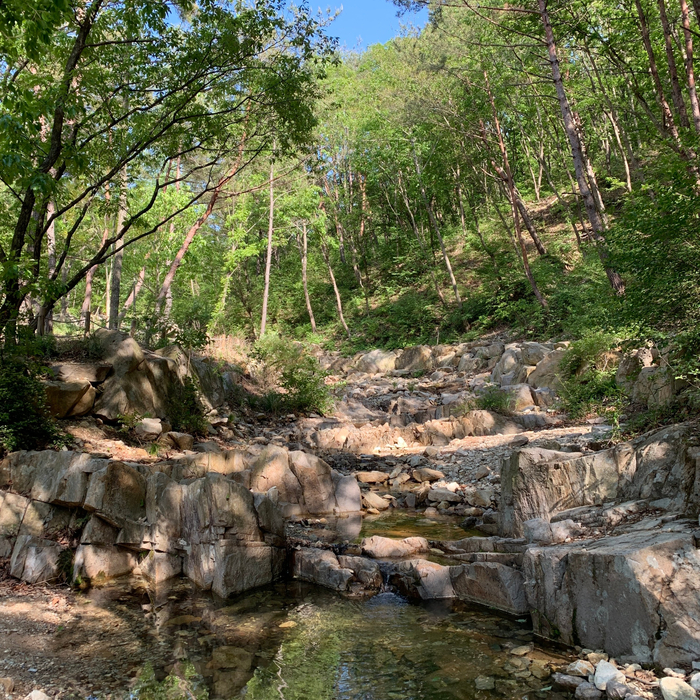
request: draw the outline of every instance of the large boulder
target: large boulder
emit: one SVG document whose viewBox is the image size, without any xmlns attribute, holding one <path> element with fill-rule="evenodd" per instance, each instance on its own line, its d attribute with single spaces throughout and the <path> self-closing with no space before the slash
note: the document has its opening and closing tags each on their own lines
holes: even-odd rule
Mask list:
<svg viewBox="0 0 700 700">
<path fill-rule="evenodd" d="M 700 621 L 696 612 L 700 607 L 700 560 L 691 532 L 641 531 L 591 542 L 527 549 L 524 559 L 525 587 L 536 633 L 569 645 L 578 644 L 593 649 L 604 649 L 616 658 L 625 657 L 643 663 L 653 662 L 662 668 L 689 665 L 700 656 Z"/>
<path fill-rule="evenodd" d="M 474 410 L 468 412 L 457 420 L 462 428 L 463 434 L 458 437 L 473 436 L 496 435 L 501 434 L 507 435 L 520 433 L 524 431 L 523 427 L 513 420 L 492 411 L 484 410 Z"/>
<path fill-rule="evenodd" d="M 504 461 L 501 470 L 501 500 L 499 516 L 500 531 L 503 536 L 520 537 L 523 533 L 523 522 L 542 517 L 547 523 L 556 512 L 579 506 L 601 504 L 616 498 L 620 489 L 620 479 L 631 469 L 634 455 L 629 446 L 624 445 L 585 457 L 578 453 L 566 453 L 538 448 L 525 448 L 513 452 L 510 458 Z"/>
<path fill-rule="evenodd" d="M 333 470 L 331 475 L 333 480 L 336 504 L 339 513 L 347 513 L 360 511 L 362 507 L 362 497 L 359 485 L 354 476 L 342 476 L 338 471 Z"/>
<path fill-rule="evenodd" d="M 553 351 L 544 357 L 536 366 L 535 370 L 528 375 L 527 383 L 535 389 L 547 388 L 557 392 L 561 391 L 560 365 L 566 352 L 563 348 Z"/>
<path fill-rule="evenodd" d="M 409 559 L 396 562 L 392 562 L 385 566 L 383 572 L 391 585 L 395 586 L 401 594 L 413 599 L 426 600 L 444 599 L 455 598 L 455 593 L 452 585 L 451 574 L 452 567 L 442 565 L 423 559 Z"/>
<path fill-rule="evenodd" d="M 685 381 L 676 379 L 675 374 L 670 367 L 648 366 L 640 370 L 631 388 L 630 397 L 635 402 L 647 405 L 649 409 L 659 408 L 670 403 L 676 394 L 687 385 Z"/>
<path fill-rule="evenodd" d="M 626 354 L 620 360 L 616 373 L 616 382 L 619 387 L 629 394 L 631 391 L 642 369 L 653 366 L 655 360 L 654 353 L 650 348 L 642 348 Z"/>
<path fill-rule="evenodd" d="M 251 490 L 265 494 L 271 487 L 276 487 L 279 493 L 280 501 L 293 504 L 298 504 L 302 502 L 302 489 L 299 481 L 290 467 L 289 454 L 286 449 L 270 445 L 263 450 L 252 465 L 251 478 Z"/>
<path fill-rule="evenodd" d="M 65 382 L 82 382 L 86 381 L 92 384 L 98 384 L 104 381 L 112 369 L 111 365 L 107 363 L 102 363 L 98 364 L 94 363 L 62 363 L 51 367 L 52 373 L 58 381 Z"/>
<path fill-rule="evenodd" d="M 386 352 L 376 349 L 361 356 L 355 366 L 358 371 L 370 374 L 384 374 L 393 371 L 396 366 L 397 355 L 393 352 Z"/>
<path fill-rule="evenodd" d="M 13 550 L 10 565 L 10 574 L 14 577 L 29 583 L 35 583 L 56 580 L 61 574 L 60 569 L 61 555 L 67 548 L 53 541 L 43 539 L 29 535 L 20 535 L 17 539 Z"/>
<path fill-rule="evenodd" d="M 88 380 L 67 382 L 59 381 L 47 381 L 43 383 L 46 395 L 47 406 L 51 415 L 57 418 L 62 418 L 87 414 L 93 408 L 96 392 Z"/>
<path fill-rule="evenodd" d="M 520 615 L 530 611 L 524 587 L 522 573 L 515 568 L 494 562 L 475 562 L 461 566 L 450 567 L 452 584 L 456 596 L 463 600 L 488 606 L 511 614 Z"/>
<path fill-rule="evenodd" d="M 118 527 L 123 527 L 128 521 L 138 521 L 145 518 L 146 488 L 147 484 L 146 477 L 133 467 L 122 462 L 110 462 L 107 467 L 95 473 L 91 476 L 83 507 L 90 512 L 98 511 L 101 517 L 108 522 Z"/>
<path fill-rule="evenodd" d="M 281 576 L 283 568 L 284 556 L 284 550 L 261 543 L 257 545 L 240 546 L 237 542 L 229 540 L 219 540 L 214 547 L 214 556 L 215 562 L 212 586 L 212 591 L 223 598 L 239 594 L 257 587 L 268 585 Z"/>
<path fill-rule="evenodd" d="M 336 501 L 334 493 L 334 486 L 330 466 L 324 461 L 314 455 L 299 451 L 291 451 L 289 455 L 290 468 L 300 484 L 303 496 L 303 504 L 305 511 L 311 514 L 317 514 L 332 513 L 336 507 Z"/>
<path fill-rule="evenodd" d="M 540 362 L 548 355 L 552 352 L 552 346 L 548 347 L 540 343 L 534 342 L 526 342 L 522 344 L 521 353 L 521 358 L 524 365 L 535 366 Z"/>
<path fill-rule="evenodd" d="M 81 544 L 76 551 L 73 564 L 73 579 L 76 583 L 95 584 L 103 583 L 109 580 L 131 574 L 138 564 L 137 554 L 128 550 L 115 546 L 108 546 L 86 545 Z"/>
<path fill-rule="evenodd" d="M 376 535 L 371 537 L 363 539 L 361 545 L 362 553 L 375 559 L 394 558 L 399 558 L 413 556 L 419 553 L 427 553 L 430 548 L 428 541 L 424 538 L 420 537 L 411 537 L 401 540 L 397 540 Z"/>
<path fill-rule="evenodd" d="M 292 573 L 295 578 L 313 583 L 338 591 L 347 591 L 350 583 L 354 576 L 354 571 L 350 568 L 344 568 L 339 562 L 335 554 L 331 551 L 312 548 L 301 548 L 293 552 Z"/>
<path fill-rule="evenodd" d="M 521 351 L 515 346 L 508 346 L 503 353 L 503 354 L 493 369 L 491 376 L 491 381 L 496 384 L 502 385 L 504 377 L 512 377 L 516 375 L 522 366 Z"/>
<path fill-rule="evenodd" d="M 434 359 L 432 353 L 432 349 L 428 346 L 420 345 L 404 349 L 396 359 L 395 368 L 400 370 L 417 371 L 427 371 L 434 368 Z"/>
</svg>

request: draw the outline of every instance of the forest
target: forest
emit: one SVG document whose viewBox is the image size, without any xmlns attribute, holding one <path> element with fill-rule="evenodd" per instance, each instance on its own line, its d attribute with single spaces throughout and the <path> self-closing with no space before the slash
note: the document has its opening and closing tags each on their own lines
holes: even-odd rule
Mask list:
<svg viewBox="0 0 700 700">
<path fill-rule="evenodd" d="M 331 16 L 278 0 L 194 3 L 153 0 L 12 0 L 0 6 L 2 114 L 0 118 L 0 326 L 6 354 L 17 348 L 44 347 L 55 336 L 88 337 L 98 326 L 124 330 L 152 349 L 174 343 L 202 348 L 212 336 L 237 336 L 253 343 L 268 333 L 345 351 L 474 338 L 493 329 L 509 328 L 521 338 L 579 338 L 601 335 L 623 341 L 666 343 L 671 336 L 686 358 L 682 373 L 697 374 L 700 302 L 700 116 L 693 49 L 700 35 L 700 4 L 662 0 L 544 0 L 476 6 L 471 0 L 396 1 L 396 12 L 428 6 L 429 24 L 360 53 L 337 50 Z"/>
</svg>

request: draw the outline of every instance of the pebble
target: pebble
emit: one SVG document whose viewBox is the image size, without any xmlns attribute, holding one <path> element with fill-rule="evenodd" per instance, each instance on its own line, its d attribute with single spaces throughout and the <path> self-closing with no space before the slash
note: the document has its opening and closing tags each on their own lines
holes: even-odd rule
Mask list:
<svg viewBox="0 0 700 700">
<path fill-rule="evenodd" d="M 566 675 L 586 678 L 595 673 L 595 667 L 589 662 L 581 660 L 570 663 L 566 669 Z"/>
<path fill-rule="evenodd" d="M 480 676 L 475 679 L 475 685 L 477 690 L 493 690 L 495 687 L 495 679 L 492 677 Z"/>
<path fill-rule="evenodd" d="M 527 644 L 529 645 L 524 645 L 516 647 L 510 650 L 510 654 L 516 656 L 524 656 L 532 651 L 535 646 L 531 644 Z"/>
</svg>

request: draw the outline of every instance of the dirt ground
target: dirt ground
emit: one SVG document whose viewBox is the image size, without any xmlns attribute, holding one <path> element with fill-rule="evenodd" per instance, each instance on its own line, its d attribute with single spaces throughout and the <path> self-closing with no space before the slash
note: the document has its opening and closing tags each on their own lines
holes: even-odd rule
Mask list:
<svg viewBox="0 0 700 700">
<path fill-rule="evenodd" d="M 158 640 L 148 625 L 144 625 L 144 611 L 133 596 L 120 596 L 119 590 L 80 592 L 74 591 L 66 586 L 42 584 L 29 586 L 10 578 L 5 571 L 0 571 L 0 698 L 4 693 L 7 700 L 19 700 L 36 688 L 55 698 L 87 698 L 98 695 L 102 698 L 123 698 L 145 661 L 162 662 L 166 644 Z M 144 595 L 144 605 L 148 606 L 148 598 Z"/>
</svg>

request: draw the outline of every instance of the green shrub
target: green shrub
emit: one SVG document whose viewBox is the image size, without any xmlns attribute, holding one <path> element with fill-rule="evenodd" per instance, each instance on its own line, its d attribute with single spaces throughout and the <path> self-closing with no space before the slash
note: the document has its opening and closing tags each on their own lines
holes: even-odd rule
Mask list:
<svg viewBox="0 0 700 700">
<path fill-rule="evenodd" d="M 512 409 L 512 404 L 511 399 L 507 392 L 496 386 L 488 386 L 484 392 L 475 399 L 475 405 L 478 409 L 490 411 L 504 415 L 508 415 Z"/>
<path fill-rule="evenodd" d="M 332 394 L 324 380 L 326 375 L 316 358 L 308 354 L 302 344 L 283 339 L 275 334 L 268 334 L 256 344 L 256 353 L 265 365 L 266 370 L 274 376 L 267 376 L 268 381 L 276 383 L 282 391 L 278 393 L 279 407 L 285 410 L 327 412 L 332 407 Z M 266 400 L 269 404 L 273 400 L 268 396 Z"/>
<path fill-rule="evenodd" d="M 38 370 L 25 359 L 11 354 L 5 354 L 0 357 L 0 445 L 3 451 L 28 450 L 47 447 L 59 440 L 60 432 L 55 422 L 50 416 L 47 409 L 45 391 L 38 377 Z"/>
<path fill-rule="evenodd" d="M 168 414 L 173 430 L 198 435 L 205 435 L 208 427 L 203 407 L 199 398 L 197 388 L 191 377 L 186 377 L 183 385 L 172 391 L 168 399 Z"/>
<path fill-rule="evenodd" d="M 473 410 L 485 410 L 490 411 L 504 415 L 510 415 L 512 412 L 512 403 L 511 398 L 508 393 L 496 385 L 491 385 L 486 388 L 482 394 L 465 402 L 460 407 L 460 413 L 463 414 Z"/>
<path fill-rule="evenodd" d="M 560 370 L 562 385 L 560 392 L 562 409 L 573 419 L 579 419 L 591 413 L 610 413 L 615 424 L 624 399 L 624 394 L 615 381 L 617 363 L 612 361 L 611 349 L 616 345 L 616 338 L 606 334 L 595 334 L 571 344 L 562 359 Z"/>
</svg>

